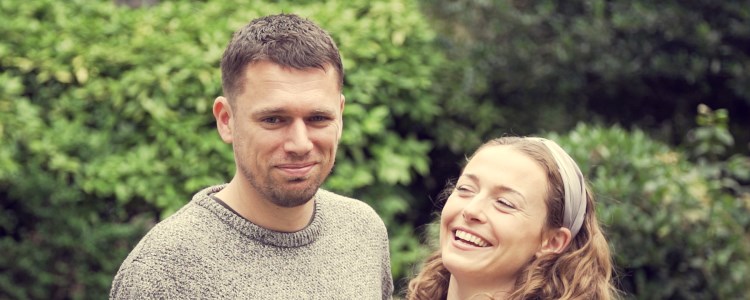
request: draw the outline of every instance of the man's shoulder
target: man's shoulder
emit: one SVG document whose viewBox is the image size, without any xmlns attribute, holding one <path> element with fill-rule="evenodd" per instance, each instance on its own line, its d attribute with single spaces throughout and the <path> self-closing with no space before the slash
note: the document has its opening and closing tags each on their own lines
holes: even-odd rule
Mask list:
<svg viewBox="0 0 750 300">
<path fill-rule="evenodd" d="M 335 193 L 324 189 L 320 189 L 316 195 L 317 199 L 323 202 L 326 206 L 338 208 L 342 208 L 359 211 L 366 213 L 371 213 L 375 214 L 374 209 L 370 205 L 365 202 L 358 199 L 353 198 Z"/>
<path fill-rule="evenodd" d="M 383 221 L 373 208 L 366 202 L 353 198 L 337 194 L 326 190 L 320 189 L 317 195 L 316 195 L 323 206 L 322 211 L 323 209 L 325 215 L 333 216 L 335 220 L 347 220 L 347 223 L 356 222 L 360 222 L 366 227 L 380 227 L 385 228 Z"/>
<path fill-rule="evenodd" d="M 201 205 L 198 205 L 195 201 L 191 201 L 170 216 L 161 221 L 148 231 L 131 253 L 131 255 L 139 258 L 169 256 L 175 253 L 189 253 L 188 249 L 210 242 L 211 237 L 222 227 L 216 217 L 212 216 L 211 212 Z"/>
<path fill-rule="evenodd" d="M 173 235 L 179 232 L 184 232 L 188 234 L 207 227 L 210 223 L 214 223 L 216 218 L 211 216 L 216 213 L 211 210 L 212 206 L 217 206 L 210 197 L 210 193 L 220 190 L 223 186 L 219 185 L 206 188 L 196 193 L 191 200 L 173 214 L 160 222 L 149 231 L 149 235 Z"/>
</svg>

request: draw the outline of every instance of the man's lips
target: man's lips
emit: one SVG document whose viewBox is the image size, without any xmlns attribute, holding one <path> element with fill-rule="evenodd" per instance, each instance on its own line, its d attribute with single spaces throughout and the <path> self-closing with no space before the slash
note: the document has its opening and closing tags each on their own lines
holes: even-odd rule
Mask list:
<svg viewBox="0 0 750 300">
<path fill-rule="evenodd" d="M 307 175 L 317 163 L 312 162 L 307 163 L 283 164 L 277 165 L 276 168 L 280 170 L 289 176 L 300 177 Z"/>
</svg>

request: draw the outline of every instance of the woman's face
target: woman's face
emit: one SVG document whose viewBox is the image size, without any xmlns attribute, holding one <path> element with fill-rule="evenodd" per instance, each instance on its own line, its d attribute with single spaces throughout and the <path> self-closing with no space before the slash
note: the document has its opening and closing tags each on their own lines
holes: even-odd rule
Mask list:
<svg viewBox="0 0 750 300">
<path fill-rule="evenodd" d="M 546 222 L 547 210 L 544 199 L 548 183 L 543 169 L 539 164 L 523 153 L 509 146 L 487 146 L 479 150 L 468 163 L 447 201 L 441 215 L 440 242 L 443 263 L 457 281 L 469 280 L 474 284 L 485 282 L 493 285 L 514 284 L 518 271 L 531 260 L 542 247 L 543 239 L 543 232 Z"/>
</svg>

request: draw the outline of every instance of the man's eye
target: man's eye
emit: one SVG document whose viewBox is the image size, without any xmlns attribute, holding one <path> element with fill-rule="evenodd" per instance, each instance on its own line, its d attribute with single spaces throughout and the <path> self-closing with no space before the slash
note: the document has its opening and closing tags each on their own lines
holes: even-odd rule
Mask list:
<svg viewBox="0 0 750 300">
<path fill-rule="evenodd" d="M 265 123 L 273 124 L 277 124 L 277 123 L 281 122 L 281 118 L 277 117 L 266 117 L 268 118 L 263 118 L 261 121 Z"/>
<path fill-rule="evenodd" d="M 313 122 L 320 122 L 327 121 L 328 119 L 327 117 L 323 116 L 314 116 L 309 118 L 309 120 Z"/>
</svg>

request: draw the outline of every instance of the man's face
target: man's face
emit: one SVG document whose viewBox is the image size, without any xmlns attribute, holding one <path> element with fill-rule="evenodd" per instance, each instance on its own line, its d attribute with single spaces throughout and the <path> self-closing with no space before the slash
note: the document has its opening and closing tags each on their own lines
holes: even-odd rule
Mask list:
<svg viewBox="0 0 750 300">
<path fill-rule="evenodd" d="M 306 203 L 311 199 L 330 172 L 334 163 L 338 143 L 342 130 L 342 116 L 344 105 L 344 98 L 340 91 L 336 72 L 329 66 L 324 70 L 313 68 L 302 70 L 281 67 L 269 61 L 259 61 L 248 66 L 245 71 L 243 91 L 234 99 L 228 124 L 232 133 L 222 139 L 232 143 L 238 174 L 246 179 L 252 192 L 264 200 L 283 207 L 295 207 Z"/>
</svg>

